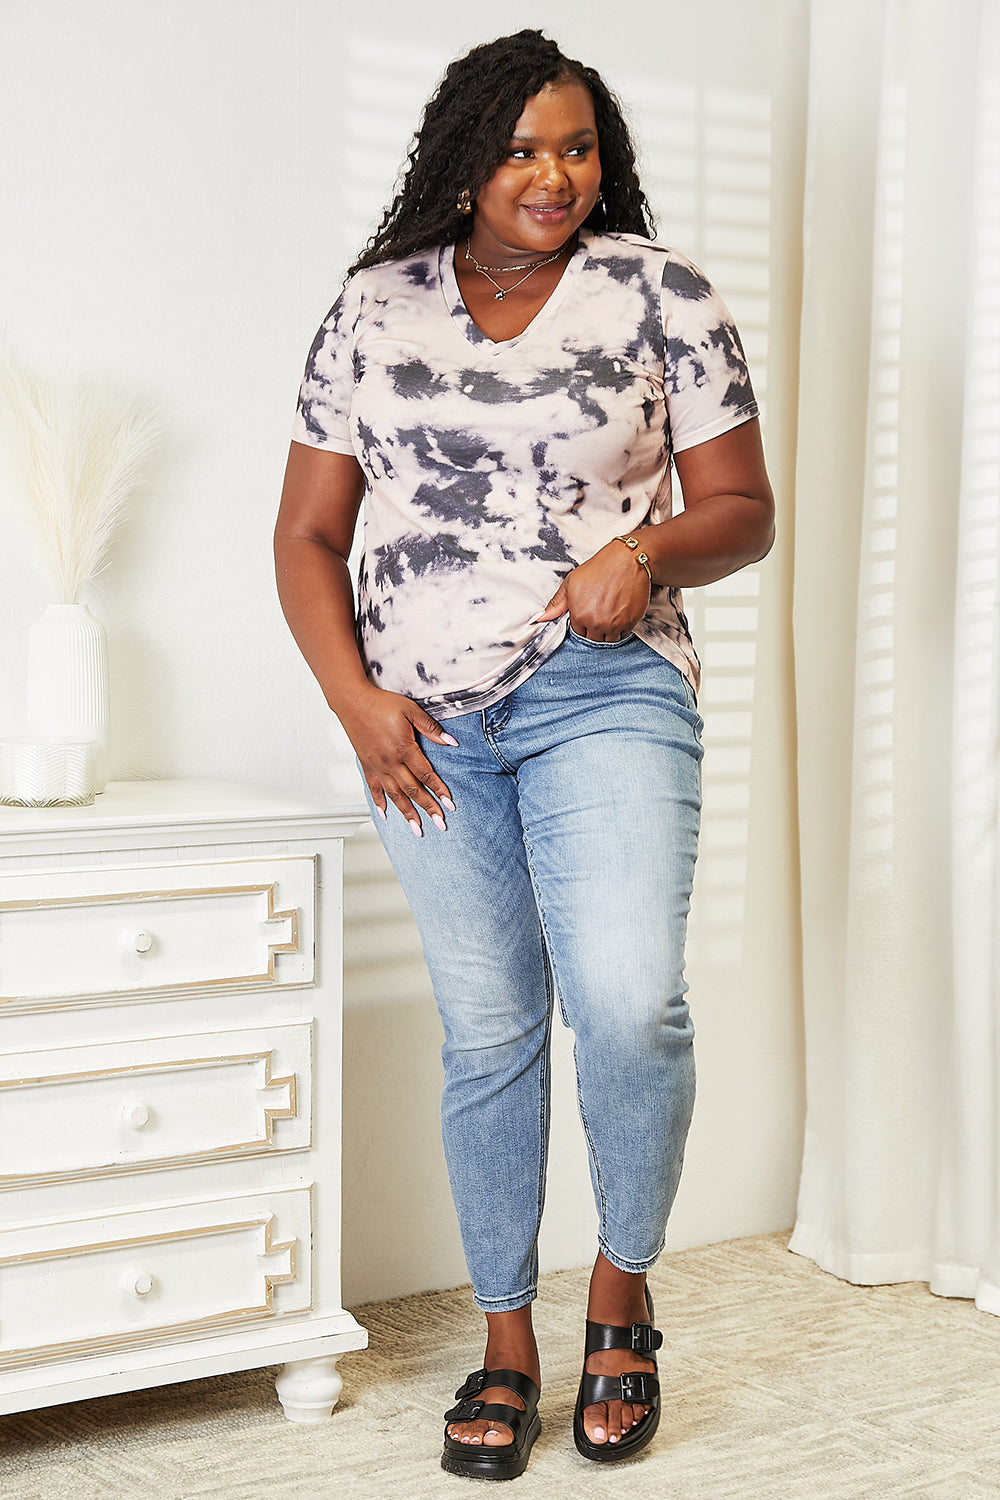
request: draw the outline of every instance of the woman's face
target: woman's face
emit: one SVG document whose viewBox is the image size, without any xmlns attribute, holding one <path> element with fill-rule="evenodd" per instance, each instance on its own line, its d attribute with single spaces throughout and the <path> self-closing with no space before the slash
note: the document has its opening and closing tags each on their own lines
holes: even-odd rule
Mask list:
<svg viewBox="0 0 1000 1500">
<path fill-rule="evenodd" d="M 594 207 L 600 191 L 601 173 L 593 102 L 589 90 L 579 81 L 550 84 L 528 99 L 516 125 L 506 158 L 475 197 L 472 241 L 477 258 L 502 264 L 502 258 L 555 252 L 573 235 Z"/>
</svg>

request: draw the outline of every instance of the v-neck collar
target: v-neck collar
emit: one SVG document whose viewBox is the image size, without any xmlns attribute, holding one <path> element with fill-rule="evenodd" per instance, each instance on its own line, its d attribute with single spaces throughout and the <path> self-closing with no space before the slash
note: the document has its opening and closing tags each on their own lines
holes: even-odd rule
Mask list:
<svg viewBox="0 0 1000 1500">
<path fill-rule="evenodd" d="M 448 311 L 466 340 L 478 349 L 498 355 L 521 344 L 552 317 L 576 280 L 588 256 L 594 232 L 582 227 L 579 231 L 579 241 L 560 278 L 545 302 L 523 331 L 509 340 L 493 341 L 480 329 L 471 316 L 462 296 L 455 271 L 455 244 L 441 245 L 438 260 L 440 284 Z"/>
</svg>

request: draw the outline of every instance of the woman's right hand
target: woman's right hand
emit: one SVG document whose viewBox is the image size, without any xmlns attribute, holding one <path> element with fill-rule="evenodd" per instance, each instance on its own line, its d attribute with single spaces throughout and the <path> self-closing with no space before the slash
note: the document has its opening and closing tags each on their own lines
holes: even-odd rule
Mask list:
<svg viewBox="0 0 1000 1500">
<path fill-rule="evenodd" d="M 385 818 L 389 801 L 395 804 L 417 836 L 422 836 L 421 811 L 443 831 L 442 807 L 454 812 L 449 790 L 425 756 L 417 735 L 442 746 L 457 746 L 457 741 L 409 698 L 377 687 L 367 678 L 356 640 L 353 587 L 347 562 L 366 480 L 354 456 L 320 450 L 292 441 L 275 533 L 276 574 L 281 605 L 297 643 L 354 747 L 378 812 Z"/>
<path fill-rule="evenodd" d="M 410 698 L 370 685 L 353 699 L 349 708 L 340 708 L 337 713 L 356 752 L 377 810 L 384 819 L 387 815 L 387 803 L 391 801 L 408 821 L 415 836 L 422 836 L 421 809 L 442 832 L 446 825 L 440 809 L 456 810 L 447 786 L 431 765 L 418 741 L 418 735 L 441 745 L 454 747 L 459 743 Z"/>
</svg>

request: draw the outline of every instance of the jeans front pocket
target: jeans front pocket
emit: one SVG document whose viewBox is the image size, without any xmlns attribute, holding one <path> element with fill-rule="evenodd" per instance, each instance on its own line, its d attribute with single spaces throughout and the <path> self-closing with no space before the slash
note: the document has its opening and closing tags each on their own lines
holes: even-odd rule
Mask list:
<svg viewBox="0 0 1000 1500">
<path fill-rule="evenodd" d="M 573 642 L 587 648 L 597 650 L 616 649 L 633 643 L 638 639 L 632 631 L 617 641 L 596 641 L 579 634 L 569 625 L 567 638 Z"/>
</svg>

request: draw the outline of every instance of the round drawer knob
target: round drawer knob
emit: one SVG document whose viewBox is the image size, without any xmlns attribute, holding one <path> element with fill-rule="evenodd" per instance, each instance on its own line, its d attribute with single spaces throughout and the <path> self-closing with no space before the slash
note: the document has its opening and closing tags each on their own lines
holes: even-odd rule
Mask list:
<svg viewBox="0 0 1000 1500">
<path fill-rule="evenodd" d="M 130 1278 L 128 1284 L 130 1290 L 138 1297 L 144 1297 L 150 1294 L 154 1287 L 154 1278 L 147 1273 L 142 1273 Z"/>
<path fill-rule="evenodd" d="M 148 1106 L 140 1102 L 125 1105 L 122 1112 L 125 1123 L 135 1130 L 140 1130 L 149 1124 L 151 1117 L 151 1112 Z"/>
<path fill-rule="evenodd" d="M 153 944 L 153 937 L 149 932 L 139 931 L 129 936 L 128 945 L 137 955 L 143 956 L 151 951 Z"/>
</svg>

